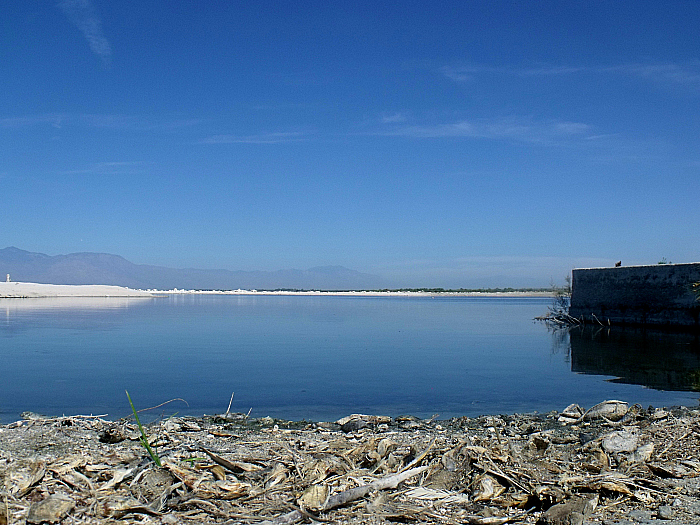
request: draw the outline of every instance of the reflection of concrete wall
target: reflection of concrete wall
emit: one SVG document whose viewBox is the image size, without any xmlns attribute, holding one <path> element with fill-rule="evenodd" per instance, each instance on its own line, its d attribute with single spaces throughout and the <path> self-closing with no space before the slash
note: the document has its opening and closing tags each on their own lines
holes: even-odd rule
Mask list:
<svg viewBox="0 0 700 525">
<path fill-rule="evenodd" d="M 691 391 L 700 391 L 700 341 L 697 335 L 635 329 L 612 329 L 589 327 L 583 330 L 573 329 L 569 332 L 571 348 L 571 370 L 577 373 L 614 376 L 618 378 L 615 382 L 637 384 L 660 390 Z"/>
<path fill-rule="evenodd" d="M 570 315 L 579 318 L 583 317 L 588 320 L 594 320 L 593 315 L 604 323 L 618 324 L 682 326 L 700 329 L 700 305 L 691 289 L 692 283 L 700 281 L 700 263 L 699 263 L 608 268 L 576 269 L 572 271 L 572 293 Z"/>
</svg>

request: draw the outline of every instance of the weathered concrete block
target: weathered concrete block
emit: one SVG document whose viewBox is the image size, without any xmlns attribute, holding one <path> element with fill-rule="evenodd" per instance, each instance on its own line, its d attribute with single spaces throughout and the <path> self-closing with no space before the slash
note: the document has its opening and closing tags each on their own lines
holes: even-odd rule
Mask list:
<svg viewBox="0 0 700 525">
<path fill-rule="evenodd" d="M 700 262 L 686 264 L 667 264 L 644 266 L 584 269 L 574 269 L 572 273 L 572 291 L 570 315 L 595 322 L 596 319 L 605 324 L 648 325 L 674 327 L 693 327 L 700 330 L 700 304 L 692 290 L 692 284 L 700 281 Z"/>
</svg>

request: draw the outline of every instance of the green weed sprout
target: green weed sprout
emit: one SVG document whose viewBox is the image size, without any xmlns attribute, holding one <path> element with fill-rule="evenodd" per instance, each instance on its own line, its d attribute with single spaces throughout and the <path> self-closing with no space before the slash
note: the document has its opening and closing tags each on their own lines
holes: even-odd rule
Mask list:
<svg viewBox="0 0 700 525">
<path fill-rule="evenodd" d="M 160 459 L 156 452 L 154 452 L 149 443 L 145 430 L 140 422 L 137 411 L 136 410 L 129 394 L 128 391 L 125 390 L 128 399 L 137 424 L 140 432 L 142 436 L 138 439 L 144 448 L 145 448 L 149 455 L 158 467 L 162 467 Z"/>
</svg>

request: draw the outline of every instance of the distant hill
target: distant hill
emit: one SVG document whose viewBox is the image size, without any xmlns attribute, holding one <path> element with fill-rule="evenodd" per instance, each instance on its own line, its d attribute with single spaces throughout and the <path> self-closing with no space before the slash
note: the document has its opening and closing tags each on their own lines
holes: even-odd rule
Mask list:
<svg viewBox="0 0 700 525">
<path fill-rule="evenodd" d="M 125 286 L 138 289 L 247 289 L 351 290 L 384 288 L 386 285 L 380 277 L 355 271 L 341 266 L 328 266 L 316 267 L 305 270 L 290 269 L 274 271 L 244 271 L 193 269 L 178 269 L 158 266 L 134 264 L 120 256 L 111 254 L 86 252 L 52 256 L 23 250 L 13 247 L 0 249 L 0 277 L 4 280 L 5 274 L 10 274 L 13 281 L 59 284 L 99 284 Z"/>
</svg>

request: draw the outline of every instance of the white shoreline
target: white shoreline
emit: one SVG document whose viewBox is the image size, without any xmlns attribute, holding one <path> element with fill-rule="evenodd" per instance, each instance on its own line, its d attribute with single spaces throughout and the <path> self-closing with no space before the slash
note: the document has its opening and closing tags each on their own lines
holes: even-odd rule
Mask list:
<svg viewBox="0 0 700 525">
<path fill-rule="evenodd" d="M 186 290 L 175 289 L 171 290 L 147 290 L 155 295 L 186 295 L 190 294 L 197 295 L 262 295 L 285 296 L 338 296 L 391 297 L 472 297 L 553 297 L 554 293 L 546 291 L 542 292 L 529 291 L 495 292 L 448 292 L 394 291 L 291 291 L 281 290 L 269 291 L 247 290 Z"/>
<path fill-rule="evenodd" d="M 500 292 L 456 292 L 388 291 L 288 291 L 282 290 L 270 291 L 248 290 L 186 290 L 182 289 L 160 290 L 151 289 L 147 290 L 137 290 L 124 287 L 108 285 L 61 285 L 19 282 L 0 282 L 0 298 L 33 298 L 66 297 L 152 297 L 168 295 L 250 295 L 273 296 L 348 296 L 371 297 L 553 297 L 551 292 L 520 291 Z"/>
</svg>

